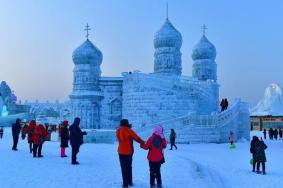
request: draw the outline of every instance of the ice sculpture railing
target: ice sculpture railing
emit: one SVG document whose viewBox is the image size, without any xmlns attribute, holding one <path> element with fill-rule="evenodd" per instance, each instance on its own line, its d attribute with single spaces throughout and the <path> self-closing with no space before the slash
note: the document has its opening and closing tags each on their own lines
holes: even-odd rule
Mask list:
<svg viewBox="0 0 283 188">
<path fill-rule="evenodd" d="M 232 102 L 230 106 L 227 110 L 223 112 L 210 115 L 201 115 L 191 114 L 176 118 L 152 124 L 152 125 L 135 129 L 139 132 L 145 132 L 153 130 L 153 129 L 156 125 L 160 125 L 164 127 L 165 133 L 168 132 L 172 128 L 179 130 L 190 128 L 220 128 L 226 125 L 230 122 L 236 119 L 238 115 L 240 106 L 240 99 L 236 99 L 236 100 Z"/>
</svg>

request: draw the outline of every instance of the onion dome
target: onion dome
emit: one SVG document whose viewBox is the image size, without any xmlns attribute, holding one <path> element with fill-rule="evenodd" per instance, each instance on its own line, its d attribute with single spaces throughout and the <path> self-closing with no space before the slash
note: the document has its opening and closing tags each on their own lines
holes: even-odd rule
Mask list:
<svg viewBox="0 0 283 188">
<path fill-rule="evenodd" d="M 74 64 L 90 64 L 101 65 L 103 56 L 100 50 L 96 47 L 95 48 L 94 44 L 88 39 L 74 51 L 72 56 Z"/>
<path fill-rule="evenodd" d="M 154 46 L 155 48 L 164 47 L 173 47 L 180 48 L 182 45 L 182 36 L 180 32 L 175 28 L 169 20 L 170 19 L 166 19 L 165 23 L 162 26 L 155 34 L 154 39 Z"/>
<path fill-rule="evenodd" d="M 193 60 L 206 59 L 210 59 L 215 60 L 216 56 L 216 49 L 214 45 L 207 39 L 205 35 L 203 35 L 199 42 L 194 48 L 192 54 L 192 58 Z"/>
</svg>

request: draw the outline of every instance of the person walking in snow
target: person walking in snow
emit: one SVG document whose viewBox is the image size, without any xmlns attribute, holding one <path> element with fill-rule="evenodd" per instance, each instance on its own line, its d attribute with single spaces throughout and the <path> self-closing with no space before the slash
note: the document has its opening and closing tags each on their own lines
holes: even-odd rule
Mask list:
<svg viewBox="0 0 283 188">
<path fill-rule="evenodd" d="M 276 128 L 274 131 L 274 139 L 277 140 L 278 140 L 278 130 Z"/>
<path fill-rule="evenodd" d="M 233 145 L 235 141 L 235 135 L 233 131 L 230 131 L 229 138 L 230 144 Z"/>
<path fill-rule="evenodd" d="M 133 142 L 134 141 L 135 141 L 141 144 L 145 142 L 131 129 L 131 125 L 129 123 L 128 119 L 122 119 L 120 122 L 120 127 L 117 129 L 116 134 L 117 139 L 119 144 L 118 147 L 118 151 L 120 164 L 121 168 L 123 183 L 123 188 L 128 188 L 128 186 L 132 186 L 133 185 L 132 176 L 132 160 L 134 151 Z"/>
<path fill-rule="evenodd" d="M 175 145 L 176 133 L 174 129 L 171 129 L 170 138 L 170 143 L 171 147 L 170 150 L 174 149 L 173 148 L 173 145 L 176 149 L 177 151 L 177 146 Z"/>
<path fill-rule="evenodd" d="M 33 133 L 32 137 L 33 141 L 33 157 L 39 157 L 39 158 L 43 157 L 42 152 L 42 148 L 43 144 L 46 139 L 46 138 L 48 135 L 48 133 L 42 124 L 38 124 L 40 125 L 36 125 L 36 126 Z"/>
<path fill-rule="evenodd" d="M 67 155 L 65 153 L 65 148 L 68 147 L 68 143 L 70 136 L 69 137 L 68 121 L 67 122 L 66 120 L 62 122 L 62 126 L 60 131 L 61 145 L 60 143 L 61 151 L 61 157 L 67 157 Z"/>
<path fill-rule="evenodd" d="M 73 165 L 77 165 L 80 163 L 77 160 L 77 155 L 79 152 L 80 147 L 83 143 L 83 136 L 88 134 L 86 132 L 81 130 L 79 126 L 80 122 L 80 118 L 78 117 L 77 116 L 74 120 L 73 124 L 71 125 L 69 129 L 70 133 L 70 142 L 72 149 L 72 155 L 71 164 Z"/>
<path fill-rule="evenodd" d="M 4 138 L 3 137 L 4 129 L 2 125 L 0 128 L 0 139 Z"/>
<path fill-rule="evenodd" d="M 257 163 L 255 157 L 255 143 L 259 141 L 259 138 L 257 136 L 253 136 L 252 140 L 250 144 L 250 153 L 252 154 L 253 164 L 252 163 L 253 167 L 253 170 L 251 171 L 255 172 L 256 164 Z"/>
<path fill-rule="evenodd" d="M 262 167 L 262 174 L 265 175 L 266 173 L 265 169 L 266 169 L 265 163 L 266 161 L 265 149 L 267 149 L 267 147 L 263 140 L 260 140 L 258 138 L 254 145 L 254 151 L 255 155 L 254 153 L 255 160 L 257 164 L 257 171 L 256 171 L 258 174 L 261 173 L 260 170 L 260 164 Z"/>
<path fill-rule="evenodd" d="M 280 127 L 279 132 L 279 139 L 282 140 L 282 129 Z"/>
<path fill-rule="evenodd" d="M 35 120 L 31 120 L 27 128 L 24 130 L 25 134 L 27 134 L 27 138 L 29 146 L 30 153 L 34 152 L 33 151 L 33 134 L 36 127 L 36 122 Z"/>
<path fill-rule="evenodd" d="M 14 123 L 12 126 L 12 131 L 13 141 L 13 145 L 12 150 L 17 151 L 17 146 L 19 138 L 19 135 L 21 131 L 21 121 L 20 119 L 16 119 L 15 125 Z"/>
<path fill-rule="evenodd" d="M 163 132 L 163 128 L 160 126 L 156 126 L 154 132 L 150 138 L 149 136 L 149 138 L 145 144 L 141 144 L 141 147 L 146 150 L 149 150 L 147 158 L 149 162 L 150 176 L 150 187 L 153 188 L 155 185 L 155 178 L 157 182 L 157 187 L 162 187 L 161 169 L 160 171 L 161 166 L 165 161 L 163 150 L 166 146 L 167 145 Z"/>
</svg>

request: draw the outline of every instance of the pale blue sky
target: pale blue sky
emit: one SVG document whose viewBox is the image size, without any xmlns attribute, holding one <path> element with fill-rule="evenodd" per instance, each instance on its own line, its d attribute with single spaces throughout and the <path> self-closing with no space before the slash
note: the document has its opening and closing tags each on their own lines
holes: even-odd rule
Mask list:
<svg viewBox="0 0 283 188">
<path fill-rule="evenodd" d="M 147 73 L 153 71 L 153 34 L 158 30 L 165 20 L 166 0 L 158 0 L 53 0 L 1 0 L 0 5 L 0 80 L 6 80 L 20 99 L 61 100 L 66 100 L 71 92 L 73 63 L 71 58 L 73 50 L 85 40 L 84 25 L 88 22 L 91 27 L 90 38 L 97 47 L 103 52 L 104 58 L 102 65 L 102 74 L 109 76 L 119 76 L 121 72 L 137 69 Z M 168 0 L 169 6 L 169 18 L 176 28 L 182 33 L 183 39 L 182 53 L 183 69 L 183 74 L 191 75 L 192 60 L 190 56 L 193 47 L 201 37 L 201 25 L 205 23 L 208 27 L 207 36 L 216 46 L 217 52 L 218 75 L 221 95 L 230 99 L 240 97 L 254 105 L 263 95 L 265 87 L 272 82 L 282 83 L 283 74 L 281 73 L 283 69 L 282 59 L 283 51 L 283 27 L 282 23 L 283 17 L 283 2 L 279 0 L 275 1 L 245 0 Z"/>
</svg>

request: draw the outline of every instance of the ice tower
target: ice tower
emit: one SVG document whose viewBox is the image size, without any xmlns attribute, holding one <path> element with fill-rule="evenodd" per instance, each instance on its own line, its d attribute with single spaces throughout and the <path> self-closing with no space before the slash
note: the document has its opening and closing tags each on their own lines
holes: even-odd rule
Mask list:
<svg viewBox="0 0 283 188">
<path fill-rule="evenodd" d="M 88 33 L 89 27 L 87 24 L 86 28 L 87 32 L 87 37 L 86 41 L 75 50 L 72 57 L 75 65 L 73 72 L 73 90 L 70 96 L 72 109 L 72 117 L 81 117 L 81 125 L 85 128 L 99 128 L 99 113 L 100 103 L 102 98 L 101 91 L 99 87 L 99 80 L 101 76 L 101 72 L 100 65 L 101 65 L 103 56 L 101 52 L 88 38 Z"/>
<path fill-rule="evenodd" d="M 165 22 L 159 30 L 155 33 L 154 40 L 154 46 L 155 50 L 154 57 L 154 73 L 166 75 L 174 75 L 178 76 L 181 75 L 182 71 L 182 63 L 181 58 L 182 52 L 181 54 L 180 49 L 182 45 L 182 38 L 181 34 L 172 24 L 167 17 Z"/>
<path fill-rule="evenodd" d="M 216 49 L 214 45 L 209 41 L 203 32 L 203 36 L 194 48 L 192 54 L 192 58 L 194 62 L 193 66 L 192 75 L 199 80 L 204 80 L 202 81 L 211 80 L 217 81 L 217 66 L 215 61 L 216 55 Z"/>
</svg>

